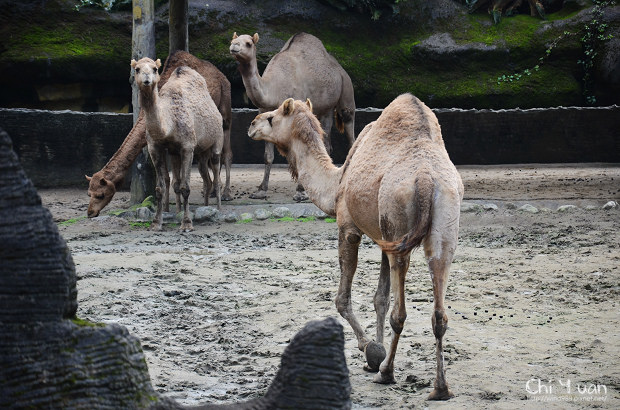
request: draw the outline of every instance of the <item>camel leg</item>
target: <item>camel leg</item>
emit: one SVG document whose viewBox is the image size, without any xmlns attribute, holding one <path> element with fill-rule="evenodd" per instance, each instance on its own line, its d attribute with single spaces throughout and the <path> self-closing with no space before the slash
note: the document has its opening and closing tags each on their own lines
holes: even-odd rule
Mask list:
<svg viewBox="0 0 620 410">
<path fill-rule="evenodd" d="M 340 218 L 339 220 L 339 260 L 341 272 L 340 282 L 338 292 L 335 301 L 338 312 L 350 325 L 358 341 L 358 348 L 362 351 L 366 351 L 367 346 L 371 343 L 371 339 L 367 336 L 352 310 L 351 293 L 352 282 L 356 270 L 358 258 L 358 250 L 361 239 L 361 232 L 353 224 L 346 224 L 340 225 Z"/>
<path fill-rule="evenodd" d="M 380 273 L 377 290 L 373 300 L 377 318 L 377 335 L 376 339 L 378 343 L 383 344 L 384 334 L 384 328 L 385 318 L 390 305 L 390 299 L 389 295 L 390 285 L 390 270 L 388 256 L 384 253 L 382 253 L 382 259 Z"/>
<path fill-rule="evenodd" d="M 377 383 L 387 384 L 388 383 L 395 383 L 394 374 L 394 361 L 399 340 L 407 316 L 405 302 L 405 291 L 404 287 L 406 274 L 409 266 L 410 253 L 403 255 L 388 255 L 390 270 L 390 279 L 392 291 L 394 298 L 394 304 L 390 316 L 390 324 L 392 328 L 392 338 L 388 353 L 386 357 L 379 367 L 379 371 L 373 381 Z"/>
<path fill-rule="evenodd" d="M 448 204 L 442 204 L 435 201 L 433 213 L 433 228 L 430 235 L 423 243 L 425 254 L 431 275 L 433 287 L 434 310 L 432 316 L 432 326 L 436 341 L 436 378 L 433 390 L 429 396 L 428 400 L 447 400 L 453 397 L 445 378 L 443 346 L 443 337 L 447 329 L 448 318 L 445 311 L 444 304 L 449 274 L 449 269 L 452 262 L 458 239 L 459 214 L 458 199 Z"/>
<path fill-rule="evenodd" d="M 327 151 L 329 155 L 331 155 L 332 149 L 331 139 L 330 137 L 333 124 L 333 116 L 331 112 L 325 116 L 320 119 L 321 126 L 325 134 L 324 139 L 324 144 Z"/>
<path fill-rule="evenodd" d="M 270 171 L 274 158 L 274 144 L 269 142 L 265 142 L 264 163 L 265 161 L 264 177 L 262 183 L 259 185 L 258 190 L 250 195 L 250 198 L 257 199 L 264 199 L 267 197 L 267 193 L 269 181 Z"/>
<path fill-rule="evenodd" d="M 169 212 L 170 202 L 169 204 L 170 198 L 169 200 L 170 194 L 170 176 L 168 170 L 165 173 L 165 183 L 166 187 L 164 196 L 163 197 L 163 211 L 165 212 Z"/>
<path fill-rule="evenodd" d="M 166 155 L 165 150 L 161 150 L 153 146 L 153 149 L 149 149 L 149 153 L 153 162 L 156 174 L 156 180 L 155 195 L 157 202 L 156 212 L 152 223 L 150 229 L 154 231 L 159 231 L 162 229 L 163 221 L 163 217 L 162 213 L 163 209 L 163 200 L 166 196 L 166 183 L 165 176 L 168 172 L 166 162 Z"/>
<path fill-rule="evenodd" d="M 183 218 L 179 230 L 186 232 L 193 230 L 193 227 L 189 211 L 189 203 L 190 187 L 189 183 L 191 174 L 191 169 L 193 157 L 193 148 L 181 148 L 180 186 L 179 191 L 183 198 Z"/>
<path fill-rule="evenodd" d="M 220 172 L 221 154 L 214 151 L 211 155 L 211 164 L 213 176 L 213 183 L 216 196 L 217 200 L 217 208 L 221 210 L 221 202 L 222 200 L 221 189 Z"/>
<path fill-rule="evenodd" d="M 181 161 L 179 155 L 170 155 L 170 159 L 172 167 L 172 188 L 175 193 L 175 197 L 176 203 L 175 205 L 177 213 L 181 212 L 181 202 L 180 189 L 179 191 L 180 185 L 180 175 Z"/>
<path fill-rule="evenodd" d="M 209 199 L 212 189 L 212 182 L 208 171 L 209 167 L 209 163 L 208 154 L 203 153 L 199 157 L 197 154 L 197 158 L 198 168 L 199 172 L 203 181 L 203 196 L 204 204 L 206 207 L 209 203 Z"/>
<path fill-rule="evenodd" d="M 226 174 L 225 185 L 223 192 L 221 194 L 221 201 L 229 201 L 233 200 L 230 188 L 230 179 L 232 159 L 233 156 L 231 146 L 230 138 L 231 128 L 230 121 L 224 122 L 224 143 L 222 152 L 223 162 L 225 169 Z"/>
</svg>

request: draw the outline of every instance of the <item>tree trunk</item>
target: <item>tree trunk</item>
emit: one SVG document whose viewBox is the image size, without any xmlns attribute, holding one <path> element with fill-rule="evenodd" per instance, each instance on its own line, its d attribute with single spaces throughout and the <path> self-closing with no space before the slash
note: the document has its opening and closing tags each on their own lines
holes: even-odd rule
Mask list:
<svg viewBox="0 0 620 410">
<path fill-rule="evenodd" d="M 144 57 L 155 59 L 155 36 L 154 13 L 154 0 L 133 0 L 132 59 L 138 60 Z M 140 203 L 148 196 L 154 194 L 155 190 L 155 172 L 146 148 L 144 148 L 137 158 L 131 169 L 131 204 Z M 133 69 L 130 69 L 130 82 L 132 86 L 132 93 L 133 115 L 134 125 L 137 120 L 140 110 L 138 96 L 138 88 L 135 82 Z"/>
<path fill-rule="evenodd" d="M 169 0 L 169 55 L 170 55 L 177 50 L 189 51 L 188 44 L 188 0 Z"/>
</svg>

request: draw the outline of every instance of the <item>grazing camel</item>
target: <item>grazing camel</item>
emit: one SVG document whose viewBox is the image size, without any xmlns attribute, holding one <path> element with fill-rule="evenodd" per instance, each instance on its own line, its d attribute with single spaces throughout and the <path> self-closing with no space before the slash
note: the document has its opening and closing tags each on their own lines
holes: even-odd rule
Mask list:
<svg viewBox="0 0 620 410">
<path fill-rule="evenodd" d="M 434 311 L 431 317 L 436 343 L 437 373 L 434 388 L 428 399 L 445 400 L 453 396 L 445 379 L 442 341 L 448 321 L 444 305 L 449 270 L 457 244 L 460 211 L 463 189 L 461 178 L 446 152 L 437 119 L 431 110 L 410 93 L 398 97 L 387 107 L 376 121 L 366 126 L 358 137 L 342 167 L 334 166 L 322 143 L 323 132 L 319 122 L 312 113 L 312 105 L 308 99 L 305 103 L 288 98 L 277 110 L 258 114 L 247 132 L 252 139 L 270 141 L 287 158 L 292 175 L 305 187 L 311 200 L 327 214 L 336 216 L 339 230 L 339 256 L 341 276 L 336 302 L 337 310 L 350 324 L 357 338 L 359 349 L 365 352 L 367 361 L 366 368 L 378 372 L 373 380 L 378 383 L 394 383 L 394 356 L 406 317 L 405 300 L 405 276 L 408 269 L 412 250 L 422 243 L 433 283 Z M 377 317 L 376 343 L 367 335 L 352 311 L 351 287 L 358 260 L 358 249 L 362 234 L 366 234 L 382 248 L 382 259 L 378 287 L 373 300 Z M 390 302 L 390 285 L 395 302 L 389 318 L 393 334 L 387 357 L 383 344 L 385 318 Z"/>
<path fill-rule="evenodd" d="M 160 89 L 167 82 L 171 73 L 179 66 L 187 66 L 197 71 L 206 81 L 212 98 L 222 116 L 223 122 L 224 144 L 222 151 L 223 162 L 226 173 L 226 181 L 221 197 L 223 201 L 229 201 L 233 199 L 230 190 L 230 175 L 232 160 L 232 152 L 230 142 L 230 136 L 232 117 L 230 83 L 222 72 L 209 62 L 200 59 L 185 51 L 177 50 L 167 58 L 164 64 L 159 83 Z M 147 144 L 144 113 L 141 111 L 137 121 L 117 151 L 103 168 L 91 176 L 85 176 L 89 183 L 88 194 L 90 198 L 87 214 L 89 218 L 98 216 L 103 208 L 109 204 L 137 156 Z M 164 198 L 164 210 L 169 211 L 169 203 L 168 198 Z M 180 211 L 180 199 L 177 197 L 177 211 Z"/>
<path fill-rule="evenodd" d="M 168 197 L 166 153 L 170 154 L 173 171 L 173 187 L 176 194 L 183 196 L 183 216 L 180 231 L 189 231 L 193 229 L 189 209 L 190 179 L 193 156 L 196 155 L 204 186 L 204 203 L 208 205 L 210 186 L 210 179 L 208 173 L 208 163 L 210 163 L 214 178 L 218 209 L 221 205 L 221 195 L 219 187 L 220 160 L 223 144 L 222 117 L 209 93 L 207 84 L 203 77 L 194 70 L 186 66 L 176 67 L 167 82 L 158 93 L 160 59 L 156 61 L 146 57 L 138 61 L 132 60 L 131 65 L 135 70 L 135 77 L 139 90 L 139 101 L 145 115 L 148 149 L 156 171 L 156 188 L 157 208 L 151 230 L 162 230 L 162 221 L 163 199 Z"/>
<path fill-rule="evenodd" d="M 335 115 L 337 128 L 346 134 L 350 144 L 354 143 L 354 126 L 355 106 L 353 86 L 349 76 L 336 60 L 328 53 L 319 38 L 306 33 L 297 33 L 287 41 L 279 53 L 270 60 L 261 78 L 258 72 L 256 54 L 256 45 L 259 40 L 258 34 L 237 36 L 234 32 L 229 51 L 239 63 L 239 68 L 248 97 L 261 113 L 276 109 L 287 97 L 304 100 L 308 98 L 313 101 L 314 111 L 326 133 L 324 140 L 328 153 L 332 153 L 329 135 Z M 268 188 L 270 171 L 274 158 L 274 145 L 266 141 L 264 158 L 265 164 L 264 178 L 257 191 L 249 196 L 252 198 L 266 198 Z M 300 201 L 308 198 L 299 184 L 294 199 Z"/>
</svg>

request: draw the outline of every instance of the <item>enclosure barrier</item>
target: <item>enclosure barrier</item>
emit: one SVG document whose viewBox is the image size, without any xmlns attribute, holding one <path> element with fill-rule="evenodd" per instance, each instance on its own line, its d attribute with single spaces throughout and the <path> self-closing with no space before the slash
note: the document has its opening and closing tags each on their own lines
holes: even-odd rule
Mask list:
<svg viewBox="0 0 620 410">
<path fill-rule="evenodd" d="M 519 163 L 582 163 L 595 162 L 620 163 L 620 106 L 603 107 L 567 107 L 532 109 L 481 110 L 467 109 L 434 109 L 439 121 L 447 150 L 453 162 L 458 165 L 512 164 Z M 132 114 L 93 113 L 0 108 L 0 126 L 12 136 L 14 146 L 23 167 L 37 188 L 72 186 L 87 186 L 84 174 L 90 175 L 102 168 L 122 143 L 132 126 Z M 264 143 L 250 140 L 246 131 L 258 111 L 254 109 L 233 109 L 231 140 L 234 164 L 263 164 Z M 346 138 L 334 129 L 331 134 L 334 163 L 343 163 L 348 149 Z M 375 120 L 381 113 L 381 109 L 357 109 L 355 121 L 356 136 L 370 122 Z M 285 159 L 277 155 L 274 163 L 285 163 Z"/>
</svg>

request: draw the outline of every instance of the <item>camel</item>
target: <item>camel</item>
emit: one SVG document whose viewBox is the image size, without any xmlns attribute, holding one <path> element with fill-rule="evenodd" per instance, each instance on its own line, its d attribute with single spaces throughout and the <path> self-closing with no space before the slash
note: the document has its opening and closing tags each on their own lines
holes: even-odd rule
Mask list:
<svg viewBox="0 0 620 410">
<path fill-rule="evenodd" d="M 138 61 L 132 60 L 130 65 L 134 68 L 136 82 L 139 88 L 139 101 L 145 116 L 147 134 L 146 135 L 148 150 L 155 168 L 157 209 L 151 228 L 153 230 L 162 230 L 163 199 L 168 197 L 166 152 L 171 156 L 174 192 L 183 196 L 183 219 L 180 227 L 180 231 L 191 231 L 193 227 L 189 210 L 190 179 L 193 156 L 196 156 L 200 173 L 203 179 L 205 205 L 208 205 L 210 182 L 207 163 L 211 163 L 218 208 L 222 207 L 219 183 L 220 173 L 220 160 L 223 144 L 222 117 L 209 93 L 206 81 L 198 72 L 186 66 L 177 67 L 170 76 L 168 82 L 158 91 L 160 61 L 145 57 Z"/>
<path fill-rule="evenodd" d="M 159 84 L 161 88 L 167 81 L 174 69 L 180 66 L 187 66 L 193 69 L 203 76 L 207 83 L 210 94 L 223 118 L 224 145 L 222 152 L 222 158 L 226 173 L 225 185 L 221 195 L 222 201 L 229 201 L 233 199 L 230 190 L 230 175 L 232 160 L 232 153 L 230 141 L 231 124 L 232 120 L 230 83 L 224 74 L 209 62 L 199 59 L 187 52 L 179 50 L 171 54 L 165 62 L 160 78 Z M 88 193 L 90 200 L 87 213 L 88 217 L 97 217 L 105 206 L 109 204 L 137 156 L 147 144 L 146 137 L 145 119 L 143 111 L 141 110 L 137 121 L 117 151 L 103 168 L 91 176 L 85 176 L 89 183 Z M 169 211 L 169 198 L 164 198 L 164 210 Z M 180 200 L 178 197 L 176 202 L 177 212 L 180 212 Z"/>
<path fill-rule="evenodd" d="M 319 120 L 313 115 L 310 99 L 305 102 L 288 99 L 276 110 L 259 114 L 252 123 L 247 134 L 253 139 L 272 142 L 287 159 L 292 176 L 304 185 L 312 202 L 329 215 L 336 216 L 339 233 L 338 243 L 341 278 L 335 302 L 340 315 L 349 322 L 358 341 L 358 348 L 366 353 L 366 370 L 378 371 L 374 378 L 376 383 L 393 383 L 395 354 L 406 316 L 404 283 L 412 251 L 422 244 L 433 283 L 434 309 L 431 319 L 436 342 L 436 379 L 429 400 L 446 400 L 453 397 L 445 378 L 443 354 L 443 340 L 448 320 L 444 305 L 449 270 L 457 244 L 460 212 L 463 190 L 461 178 L 446 152 L 436 116 L 429 108 L 411 94 L 402 94 L 387 106 L 378 119 L 365 127 L 353 145 L 342 167 L 335 166 L 322 143 L 323 132 Z M 367 335 L 352 310 L 351 287 L 357 265 L 359 245 L 364 233 L 381 247 L 382 259 L 378 285 L 374 298 L 377 319 L 376 342 Z M 392 338 L 387 355 L 383 343 L 385 318 L 390 302 L 390 285 L 395 302 L 390 315 Z"/>
<path fill-rule="evenodd" d="M 258 32 L 251 36 L 234 33 L 230 47 L 230 52 L 239 63 L 239 68 L 248 97 L 261 113 L 275 109 L 287 98 L 303 99 L 309 98 L 313 102 L 315 113 L 326 133 L 324 140 L 328 153 L 332 153 L 329 135 L 335 114 L 338 131 L 345 133 L 351 146 L 354 142 L 354 126 L 355 106 L 353 86 L 349 76 L 336 60 L 328 53 L 319 39 L 307 33 L 298 33 L 291 37 L 279 52 L 270 60 L 261 78 L 258 72 L 256 54 L 256 45 L 259 40 Z M 264 157 L 265 164 L 264 177 L 256 192 L 251 194 L 250 198 L 267 198 L 270 171 L 274 158 L 274 145 L 266 141 Z M 299 201 L 307 199 L 302 186 L 298 185 L 294 200 Z"/>
</svg>

